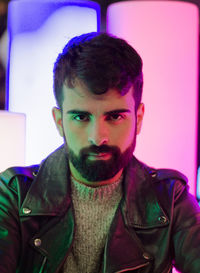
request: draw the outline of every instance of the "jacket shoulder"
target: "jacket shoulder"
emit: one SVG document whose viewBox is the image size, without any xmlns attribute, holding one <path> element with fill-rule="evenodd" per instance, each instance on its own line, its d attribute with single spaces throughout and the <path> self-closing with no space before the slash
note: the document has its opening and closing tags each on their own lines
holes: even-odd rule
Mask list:
<svg viewBox="0 0 200 273">
<path fill-rule="evenodd" d="M 185 185 L 188 181 L 188 180 L 186 176 L 180 172 L 176 170 L 172 169 L 152 169 L 151 168 L 150 173 L 152 177 L 157 179 L 157 181 L 165 180 L 169 179 L 173 179 L 182 181 Z"/>
<path fill-rule="evenodd" d="M 147 166 L 147 170 L 152 179 L 150 179 L 152 183 L 151 184 L 153 187 L 160 203 L 164 209 L 168 212 L 170 216 L 170 211 L 168 211 L 169 207 L 169 203 L 170 205 L 173 199 L 173 203 L 174 202 L 180 198 L 178 197 L 184 196 L 181 194 L 185 193 L 187 197 L 188 193 L 188 189 L 189 189 L 187 182 L 189 181 L 185 175 L 178 171 L 173 169 L 156 169 L 148 167 Z"/>
<path fill-rule="evenodd" d="M 31 165 L 33 166 L 25 167 L 12 167 L 7 169 L 1 173 L 0 174 L 0 180 L 1 180 L 8 185 L 9 185 L 12 180 L 16 177 L 26 177 L 32 179 L 35 177 L 37 172 L 38 172 L 39 166 L 40 165 Z"/>
<path fill-rule="evenodd" d="M 157 182 L 164 180 L 178 180 L 182 182 L 183 184 L 187 184 L 188 180 L 186 176 L 182 173 L 178 171 L 173 169 L 163 168 L 158 169 L 151 167 L 150 167 L 142 162 L 139 163 L 142 165 L 142 166 L 154 180 L 155 181 L 159 181 Z"/>
</svg>

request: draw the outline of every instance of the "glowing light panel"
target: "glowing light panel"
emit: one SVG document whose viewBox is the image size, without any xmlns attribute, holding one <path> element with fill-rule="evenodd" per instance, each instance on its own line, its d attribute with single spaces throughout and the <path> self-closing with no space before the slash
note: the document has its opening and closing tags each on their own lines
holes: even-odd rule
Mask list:
<svg viewBox="0 0 200 273">
<path fill-rule="evenodd" d="M 142 56 L 144 64 L 144 93 L 143 98 L 146 108 L 142 132 L 137 141 L 136 156 L 141 160 L 153 166 L 160 168 L 170 168 L 177 169 L 185 174 L 189 178 L 190 190 L 195 195 L 197 162 L 196 163 L 197 143 L 198 92 L 198 29 L 199 15 L 197 6 L 191 3 L 170 1 L 127 1 L 113 4 L 109 6 L 107 15 L 108 21 L 108 32 L 123 38 L 129 42 L 138 52 Z"/>
<path fill-rule="evenodd" d="M 200 168 L 199 166 L 197 173 L 197 188 L 196 192 L 197 198 L 199 202 L 200 205 Z"/>
<path fill-rule="evenodd" d="M 25 114 L 13 113 L 6 111 L 0 111 L 0 129 L 1 135 L 0 140 L 0 155 L 1 153 L 0 162 L 0 171 L 2 171 L 9 167 L 14 166 L 24 165 L 25 161 Z"/>
<path fill-rule="evenodd" d="M 62 50 L 67 41 L 74 36 L 84 33 L 99 30 L 99 5 L 89 1 L 30 1 L 24 0 L 10 2 L 9 7 L 9 21 L 10 44 L 9 79 L 9 109 L 12 111 L 26 113 L 27 119 L 26 146 L 26 164 L 33 164 L 39 162 L 57 147 L 62 144 L 63 140 L 59 137 L 51 115 L 51 110 L 55 103 L 53 95 L 53 65 L 58 55 Z"/>
</svg>

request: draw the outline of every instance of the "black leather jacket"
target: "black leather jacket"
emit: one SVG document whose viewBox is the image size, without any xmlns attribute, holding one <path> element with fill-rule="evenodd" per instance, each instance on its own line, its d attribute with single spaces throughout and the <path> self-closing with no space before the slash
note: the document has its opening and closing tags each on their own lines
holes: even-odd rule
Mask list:
<svg viewBox="0 0 200 273">
<path fill-rule="evenodd" d="M 155 170 L 148 167 L 133 158 L 129 165 L 124 172 L 123 191 L 123 196 L 110 228 L 106 241 L 102 263 L 102 273 L 123 272 L 152 273 L 164 273 L 171 272 L 173 262 L 181 272 L 190 273 L 200 273 L 200 210 L 197 202 L 188 192 L 184 176 L 174 170 Z M 0 273 L 49 273 L 62 272 L 62 266 L 72 246 L 76 224 L 74 220 L 73 208 L 70 196 L 70 189 L 68 165 L 62 147 L 47 158 L 41 165 L 23 168 L 11 168 L 0 175 Z"/>
</svg>

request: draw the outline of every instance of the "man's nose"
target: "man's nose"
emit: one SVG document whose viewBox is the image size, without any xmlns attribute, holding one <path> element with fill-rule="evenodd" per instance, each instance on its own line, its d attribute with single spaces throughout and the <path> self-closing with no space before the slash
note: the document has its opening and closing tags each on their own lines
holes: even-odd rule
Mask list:
<svg viewBox="0 0 200 273">
<path fill-rule="evenodd" d="M 93 145 L 100 146 L 104 144 L 107 144 L 109 139 L 108 136 L 108 130 L 104 122 L 102 121 L 98 121 L 100 122 L 94 122 L 91 126 L 89 130 L 88 138 L 88 142 Z"/>
</svg>

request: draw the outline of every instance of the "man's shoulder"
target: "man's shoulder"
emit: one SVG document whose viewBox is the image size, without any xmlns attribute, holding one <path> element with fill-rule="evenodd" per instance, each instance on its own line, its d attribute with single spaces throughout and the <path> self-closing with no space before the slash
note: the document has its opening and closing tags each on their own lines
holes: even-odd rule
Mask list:
<svg viewBox="0 0 200 273">
<path fill-rule="evenodd" d="M 38 171 L 39 167 L 39 165 L 33 165 L 31 166 L 21 167 L 19 166 L 15 167 L 11 167 L 0 173 L 0 180 L 9 185 L 14 178 L 19 177 L 23 178 L 23 176 L 26 180 L 28 177 L 31 181 L 35 177 Z"/>
<path fill-rule="evenodd" d="M 33 166 L 23 167 L 12 167 L 7 169 L 1 173 L 0 174 L 0 195 L 2 192 L 5 196 L 6 193 L 8 196 L 19 195 L 20 195 L 20 200 L 23 201 L 34 179 L 39 168 L 39 165 L 31 165 Z"/>
<path fill-rule="evenodd" d="M 187 184 L 188 180 L 186 176 L 184 174 L 177 170 L 168 168 L 157 168 L 151 167 L 147 165 L 140 161 L 138 161 L 140 168 L 141 168 L 155 181 L 153 182 L 157 182 L 169 180 L 176 180 L 180 181 L 184 184 Z"/>
<path fill-rule="evenodd" d="M 175 194 L 176 198 L 181 195 L 184 190 L 188 191 L 188 180 L 186 176 L 182 173 L 177 170 L 173 169 L 163 168 L 158 169 L 150 167 L 145 164 L 140 162 L 139 164 L 141 164 L 142 168 L 145 171 L 151 186 L 153 186 L 154 190 L 160 195 L 164 198 L 164 195 L 166 199 L 168 195 L 168 197 L 172 198 L 171 193 L 173 196 L 175 191 Z"/>
<path fill-rule="evenodd" d="M 149 181 L 148 185 L 153 189 L 161 203 L 163 204 L 170 204 L 170 200 L 174 199 L 176 200 L 184 193 L 187 195 L 189 191 L 188 180 L 186 176 L 184 174 L 177 170 L 168 168 L 158 168 L 158 169 L 150 167 L 143 163 L 139 162 L 140 165 L 146 175 L 145 174 L 146 179 L 145 182 Z M 168 207 L 167 205 L 165 206 Z"/>
<path fill-rule="evenodd" d="M 148 168 L 149 170 L 149 172 L 153 179 L 154 177 L 156 181 L 169 180 L 167 179 L 176 180 L 181 180 L 185 185 L 188 181 L 187 177 L 182 173 L 176 170 L 172 169 L 162 168 L 160 169 Z"/>
</svg>

